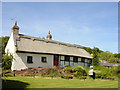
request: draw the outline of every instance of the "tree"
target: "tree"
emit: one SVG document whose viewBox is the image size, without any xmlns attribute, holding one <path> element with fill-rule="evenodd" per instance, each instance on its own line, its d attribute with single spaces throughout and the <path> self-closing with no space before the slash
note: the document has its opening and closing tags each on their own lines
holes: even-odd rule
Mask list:
<svg viewBox="0 0 120 90">
<path fill-rule="evenodd" d="M 108 51 L 104 52 L 99 53 L 99 56 L 101 60 L 105 60 L 110 63 L 115 63 L 119 62 L 119 61 L 118 57 L 115 57 L 115 55 Z"/>
<path fill-rule="evenodd" d="M 116 54 L 114 54 L 114 58 L 115 57 L 120 59 L 120 53 Z"/>
<path fill-rule="evenodd" d="M 11 68 L 13 58 L 14 57 L 10 54 L 7 53 L 3 55 L 2 60 L 2 68 L 3 70 L 7 70 Z"/>
<path fill-rule="evenodd" d="M 85 50 L 91 54 L 92 54 L 93 51 L 94 50 L 89 47 L 83 47 Z"/>
<path fill-rule="evenodd" d="M 99 61 L 98 52 L 100 52 L 100 50 L 98 48 L 94 47 L 93 52 L 93 58 L 92 63 L 94 66 L 98 66 L 99 65 Z"/>
<path fill-rule="evenodd" d="M 2 52 L 2 55 L 5 54 L 5 48 L 7 43 L 9 39 L 9 37 L 7 36 L 3 37 L 0 37 L 0 46 L 1 44 L 0 48 L 0 52 Z"/>
<path fill-rule="evenodd" d="M 94 47 L 93 49 L 89 47 L 83 47 L 85 50 L 91 54 L 93 54 L 94 50 Z M 96 47 L 98 53 L 103 52 L 103 51 Z"/>
</svg>

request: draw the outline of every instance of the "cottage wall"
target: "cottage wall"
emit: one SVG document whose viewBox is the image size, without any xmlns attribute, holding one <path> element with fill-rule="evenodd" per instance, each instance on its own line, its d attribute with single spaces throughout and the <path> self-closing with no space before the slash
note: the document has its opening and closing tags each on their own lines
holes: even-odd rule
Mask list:
<svg viewBox="0 0 120 90">
<path fill-rule="evenodd" d="M 65 56 L 61 56 L 60 54 L 59 59 L 59 66 L 63 67 L 68 66 L 74 67 L 81 66 L 82 66 L 86 68 L 90 66 L 92 64 L 91 59 L 80 57 L 77 58 L 77 62 L 76 63 L 73 59 L 73 56 L 68 56 L 70 57 L 68 61 L 65 60 Z M 82 61 L 80 60 L 83 59 Z"/>
<path fill-rule="evenodd" d="M 16 34 L 15 36 L 12 32 L 11 35 L 9 39 L 5 49 L 5 53 L 9 53 L 14 54 L 14 53 L 16 49 L 15 44 L 16 44 L 15 37 L 16 39 Z"/>
<path fill-rule="evenodd" d="M 53 55 L 40 54 L 36 54 L 22 53 L 16 53 L 15 55 L 15 59 L 13 61 L 11 69 L 14 70 L 19 70 L 28 68 L 37 67 L 49 67 L 53 66 Z M 27 63 L 27 56 L 31 56 L 33 57 L 32 61 L 33 59 L 33 63 Z M 45 63 L 41 61 L 42 56 L 43 57 L 46 57 L 47 61 L 46 63 L 45 61 Z"/>
</svg>

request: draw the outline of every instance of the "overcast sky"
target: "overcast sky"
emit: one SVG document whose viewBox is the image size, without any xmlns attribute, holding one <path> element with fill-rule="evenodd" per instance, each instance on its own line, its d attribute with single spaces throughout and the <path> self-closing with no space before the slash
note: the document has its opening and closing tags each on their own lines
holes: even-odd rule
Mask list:
<svg viewBox="0 0 120 90">
<path fill-rule="evenodd" d="M 32 36 L 37 37 L 46 37 L 48 30 L 50 30 L 54 40 L 68 43 L 82 45 L 80 46 L 85 46 L 93 48 L 94 46 L 100 48 L 101 50 L 108 51 L 115 53 L 119 52 L 118 51 L 118 3 L 116 2 L 66 2 L 44 2 L 46 3 L 40 2 L 25 2 L 15 2 L 5 2 L 3 3 L 2 4 L 2 35 L 5 36 L 9 36 L 11 32 L 11 29 L 15 20 L 17 20 L 18 24 L 20 28 L 20 33 L 23 34 Z"/>
</svg>

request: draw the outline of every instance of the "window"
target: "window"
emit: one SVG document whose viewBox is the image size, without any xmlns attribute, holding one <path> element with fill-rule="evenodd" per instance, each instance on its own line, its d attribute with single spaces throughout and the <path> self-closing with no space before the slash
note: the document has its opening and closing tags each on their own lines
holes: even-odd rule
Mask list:
<svg viewBox="0 0 120 90">
<path fill-rule="evenodd" d="M 92 60 L 89 59 L 88 62 L 90 65 L 92 62 Z"/>
<path fill-rule="evenodd" d="M 78 62 L 78 57 L 73 57 L 73 62 Z"/>
<path fill-rule="evenodd" d="M 81 58 L 77 58 L 79 59 L 77 60 L 81 62 Z"/>
<path fill-rule="evenodd" d="M 88 61 L 88 59 L 85 59 L 86 64 Z"/>
<path fill-rule="evenodd" d="M 73 57 L 70 57 L 70 60 L 73 60 Z"/>
<path fill-rule="evenodd" d="M 31 56 L 27 56 L 27 63 L 33 63 L 33 59 L 32 61 L 33 57 Z"/>
<path fill-rule="evenodd" d="M 69 56 L 65 56 L 65 61 L 69 61 L 70 59 L 70 57 Z"/>
<path fill-rule="evenodd" d="M 59 59 L 64 60 L 64 56 L 60 56 L 61 58 Z"/>
<path fill-rule="evenodd" d="M 81 58 L 81 62 L 85 62 L 85 58 Z"/>
<path fill-rule="evenodd" d="M 45 57 L 41 57 L 41 62 L 46 63 L 47 63 L 47 58 Z"/>
</svg>

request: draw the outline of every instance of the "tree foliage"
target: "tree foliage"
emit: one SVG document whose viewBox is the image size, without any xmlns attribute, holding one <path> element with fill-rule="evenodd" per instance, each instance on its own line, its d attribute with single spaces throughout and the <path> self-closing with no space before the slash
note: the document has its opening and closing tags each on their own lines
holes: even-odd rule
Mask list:
<svg viewBox="0 0 120 90">
<path fill-rule="evenodd" d="M 119 58 L 120 58 L 120 53 L 116 54 L 114 54 L 114 57 Z"/>
<path fill-rule="evenodd" d="M 93 56 L 93 65 L 97 65 L 97 63 L 101 60 L 105 60 L 110 63 L 120 63 L 120 53 L 116 54 L 118 53 L 114 54 L 108 51 L 103 51 L 96 47 L 92 49 L 93 48 L 87 47 L 82 47 Z"/>
<path fill-rule="evenodd" d="M 99 60 L 98 53 L 100 52 L 99 48 L 94 47 L 93 52 L 93 58 L 92 62 L 93 60 L 92 64 L 95 66 L 99 65 Z"/>
<path fill-rule="evenodd" d="M 93 51 L 94 50 L 89 47 L 83 47 L 85 50 L 91 54 L 92 54 Z"/>
<path fill-rule="evenodd" d="M 5 70 L 10 69 L 12 64 L 13 56 L 10 54 L 7 53 L 3 55 L 2 60 L 2 69 Z"/>
<path fill-rule="evenodd" d="M 9 39 L 9 37 L 7 36 L 3 37 L 0 37 L 0 42 L 1 48 L 0 46 L 0 51 L 2 51 L 2 54 L 5 54 L 5 48 L 7 43 Z M 2 42 L 2 43 L 1 44 L 1 42 Z"/>
<path fill-rule="evenodd" d="M 96 66 L 94 67 L 94 71 L 96 74 L 96 78 L 107 79 L 116 79 L 120 78 L 120 66 L 114 66 L 110 68 L 102 66 Z"/>
<path fill-rule="evenodd" d="M 115 55 L 108 51 L 104 52 L 99 53 L 100 60 L 105 60 L 110 63 L 118 63 L 118 59 L 119 60 Z"/>
<path fill-rule="evenodd" d="M 92 49 L 93 48 L 87 47 L 83 47 L 85 50 L 91 54 L 93 54 L 96 48 L 98 51 L 97 50 L 98 53 L 103 52 L 103 51 L 96 47 Z"/>
</svg>

